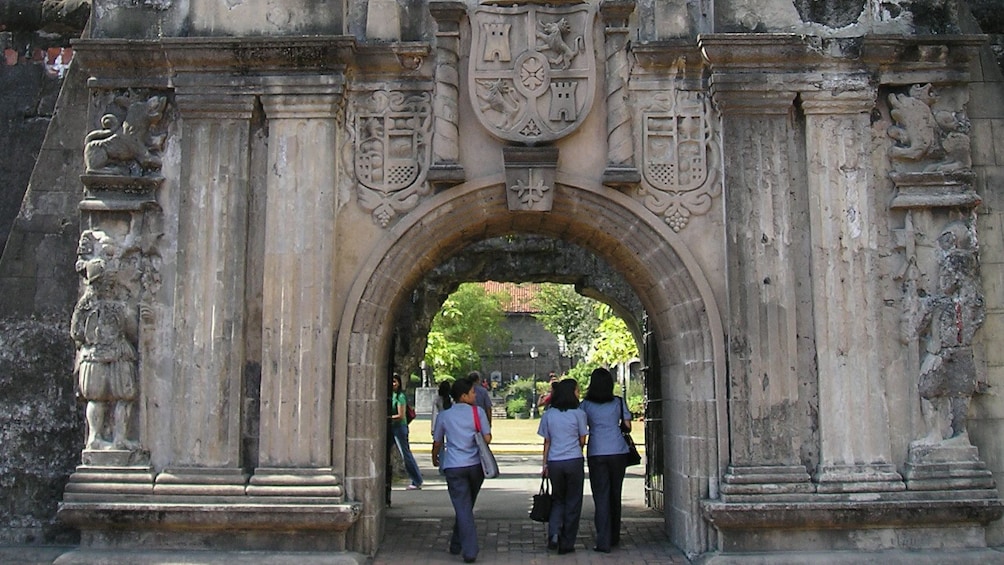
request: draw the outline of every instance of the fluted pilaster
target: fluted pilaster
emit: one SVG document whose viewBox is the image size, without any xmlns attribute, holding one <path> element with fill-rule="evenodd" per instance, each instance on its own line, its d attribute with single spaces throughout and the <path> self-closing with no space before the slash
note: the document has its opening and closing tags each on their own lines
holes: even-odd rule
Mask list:
<svg viewBox="0 0 1004 565">
<path fill-rule="evenodd" d="M 802 93 L 802 106 L 806 116 L 806 146 L 808 175 L 815 338 L 819 389 L 820 461 L 816 476 L 819 492 L 903 491 L 904 485 L 892 462 L 882 360 L 875 344 L 881 342 L 880 295 L 877 276 L 880 244 L 877 229 L 885 213 L 877 207 L 870 163 L 870 114 L 875 102 L 875 89 L 864 84 L 858 89 Z M 861 83 L 849 76 L 843 84 Z"/>
<path fill-rule="evenodd" d="M 179 416 L 174 420 L 172 465 L 158 477 L 155 493 L 209 494 L 243 494 L 244 477 L 240 469 L 240 401 L 244 353 L 245 311 L 244 307 L 249 177 L 250 120 L 254 104 L 254 97 L 195 79 L 178 86 L 176 99 L 182 117 L 181 188 L 178 235 L 178 268 L 175 310 L 175 355 L 174 406 Z"/>
<path fill-rule="evenodd" d="M 731 464 L 721 486 L 724 497 L 810 491 L 809 476 L 800 459 L 799 446 L 802 435 L 798 406 L 798 307 L 797 218 L 798 190 L 793 184 L 793 92 L 752 90 L 740 84 L 740 88 L 715 90 L 715 101 L 723 114 L 723 128 L 729 303 L 729 345 L 731 434 L 732 442 Z"/>
</svg>

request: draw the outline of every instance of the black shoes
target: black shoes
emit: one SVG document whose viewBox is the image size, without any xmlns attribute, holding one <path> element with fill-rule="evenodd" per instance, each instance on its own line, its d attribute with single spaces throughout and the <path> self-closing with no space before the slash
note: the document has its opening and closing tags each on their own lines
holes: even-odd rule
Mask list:
<svg viewBox="0 0 1004 565">
<path fill-rule="evenodd" d="M 558 551 L 558 555 L 563 555 L 575 552 L 575 550 L 574 546 L 570 548 L 559 548 Z"/>
<path fill-rule="evenodd" d="M 465 563 L 472 563 L 476 562 L 476 557 L 464 557 L 464 559 L 463 559 Z"/>
<path fill-rule="evenodd" d="M 594 551 L 604 553 L 611 553 L 611 549 L 607 548 L 605 549 L 598 546 L 594 546 L 593 549 Z"/>
</svg>

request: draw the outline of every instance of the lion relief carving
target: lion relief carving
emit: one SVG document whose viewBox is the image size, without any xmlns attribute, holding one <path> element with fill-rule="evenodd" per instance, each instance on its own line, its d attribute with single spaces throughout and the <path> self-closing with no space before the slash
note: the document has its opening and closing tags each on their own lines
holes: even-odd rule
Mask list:
<svg viewBox="0 0 1004 565">
<path fill-rule="evenodd" d="M 167 102 L 165 96 L 154 96 L 144 100 L 135 100 L 132 96 L 124 95 L 115 97 L 115 103 L 125 109 L 125 116 L 121 120 L 113 113 L 104 114 L 101 119 L 101 128 L 90 132 L 85 138 L 84 158 L 87 174 L 140 176 L 159 171 L 162 165 L 159 153 L 164 141 L 165 135 L 155 135 L 152 130 L 160 121 L 164 114 Z"/>
</svg>

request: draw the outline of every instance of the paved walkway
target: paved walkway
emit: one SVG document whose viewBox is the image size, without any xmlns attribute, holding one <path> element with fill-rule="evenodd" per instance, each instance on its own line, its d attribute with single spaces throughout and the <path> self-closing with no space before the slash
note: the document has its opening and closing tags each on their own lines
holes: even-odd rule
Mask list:
<svg viewBox="0 0 1004 565">
<path fill-rule="evenodd" d="M 497 454 L 502 472 L 499 478 L 486 480 L 475 509 L 480 549 L 478 563 L 532 565 L 542 563 L 583 564 L 685 564 L 688 560 L 669 541 L 665 533 L 663 515 L 644 507 L 644 483 L 641 466 L 629 468 L 625 484 L 621 545 L 608 554 L 594 552 L 593 505 L 587 477 L 580 533 L 575 553 L 560 556 L 546 548 L 546 526 L 528 519 L 530 498 L 539 488 L 540 455 Z M 462 558 L 448 554 L 447 546 L 453 522 L 453 514 L 444 479 L 431 464 L 431 457 L 416 445 L 416 458 L 426 481 L 421 491 L 405 490 L 406 481 L 395 483 L 392 493 L 392 504 L 387 513 L 386 533 L 373 565 L 416 565 L 462 563 Z"/>
</svg>

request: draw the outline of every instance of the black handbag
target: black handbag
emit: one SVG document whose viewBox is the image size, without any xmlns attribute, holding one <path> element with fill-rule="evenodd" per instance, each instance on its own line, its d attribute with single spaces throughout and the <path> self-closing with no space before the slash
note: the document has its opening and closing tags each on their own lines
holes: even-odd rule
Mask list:
<svg viewBox="0 0 1004 565">
<path fill-rule="evenodd" d="M 626 465 L 629 466 L 639 465 L 641 462 L 641 458 L 634 441 L 629 431 L 624 429 L 623 419 L 620 424 L 622 435 L 628 447 L 628 452 L 626 455 Z M 620 400 L 623 407 L 623 399 L 621 398 Z"/>
<path fill-rule="evenodd" d="M 552 502 L 552 497 L 550 491 L 549 477 L 542 477 L 540 488 L 538 494 L 533 495 L 532 500 L 532 505 L 529 514 L 531 520 L 539 522 L 548 522 L 549 520 Z"/>
</svg>

